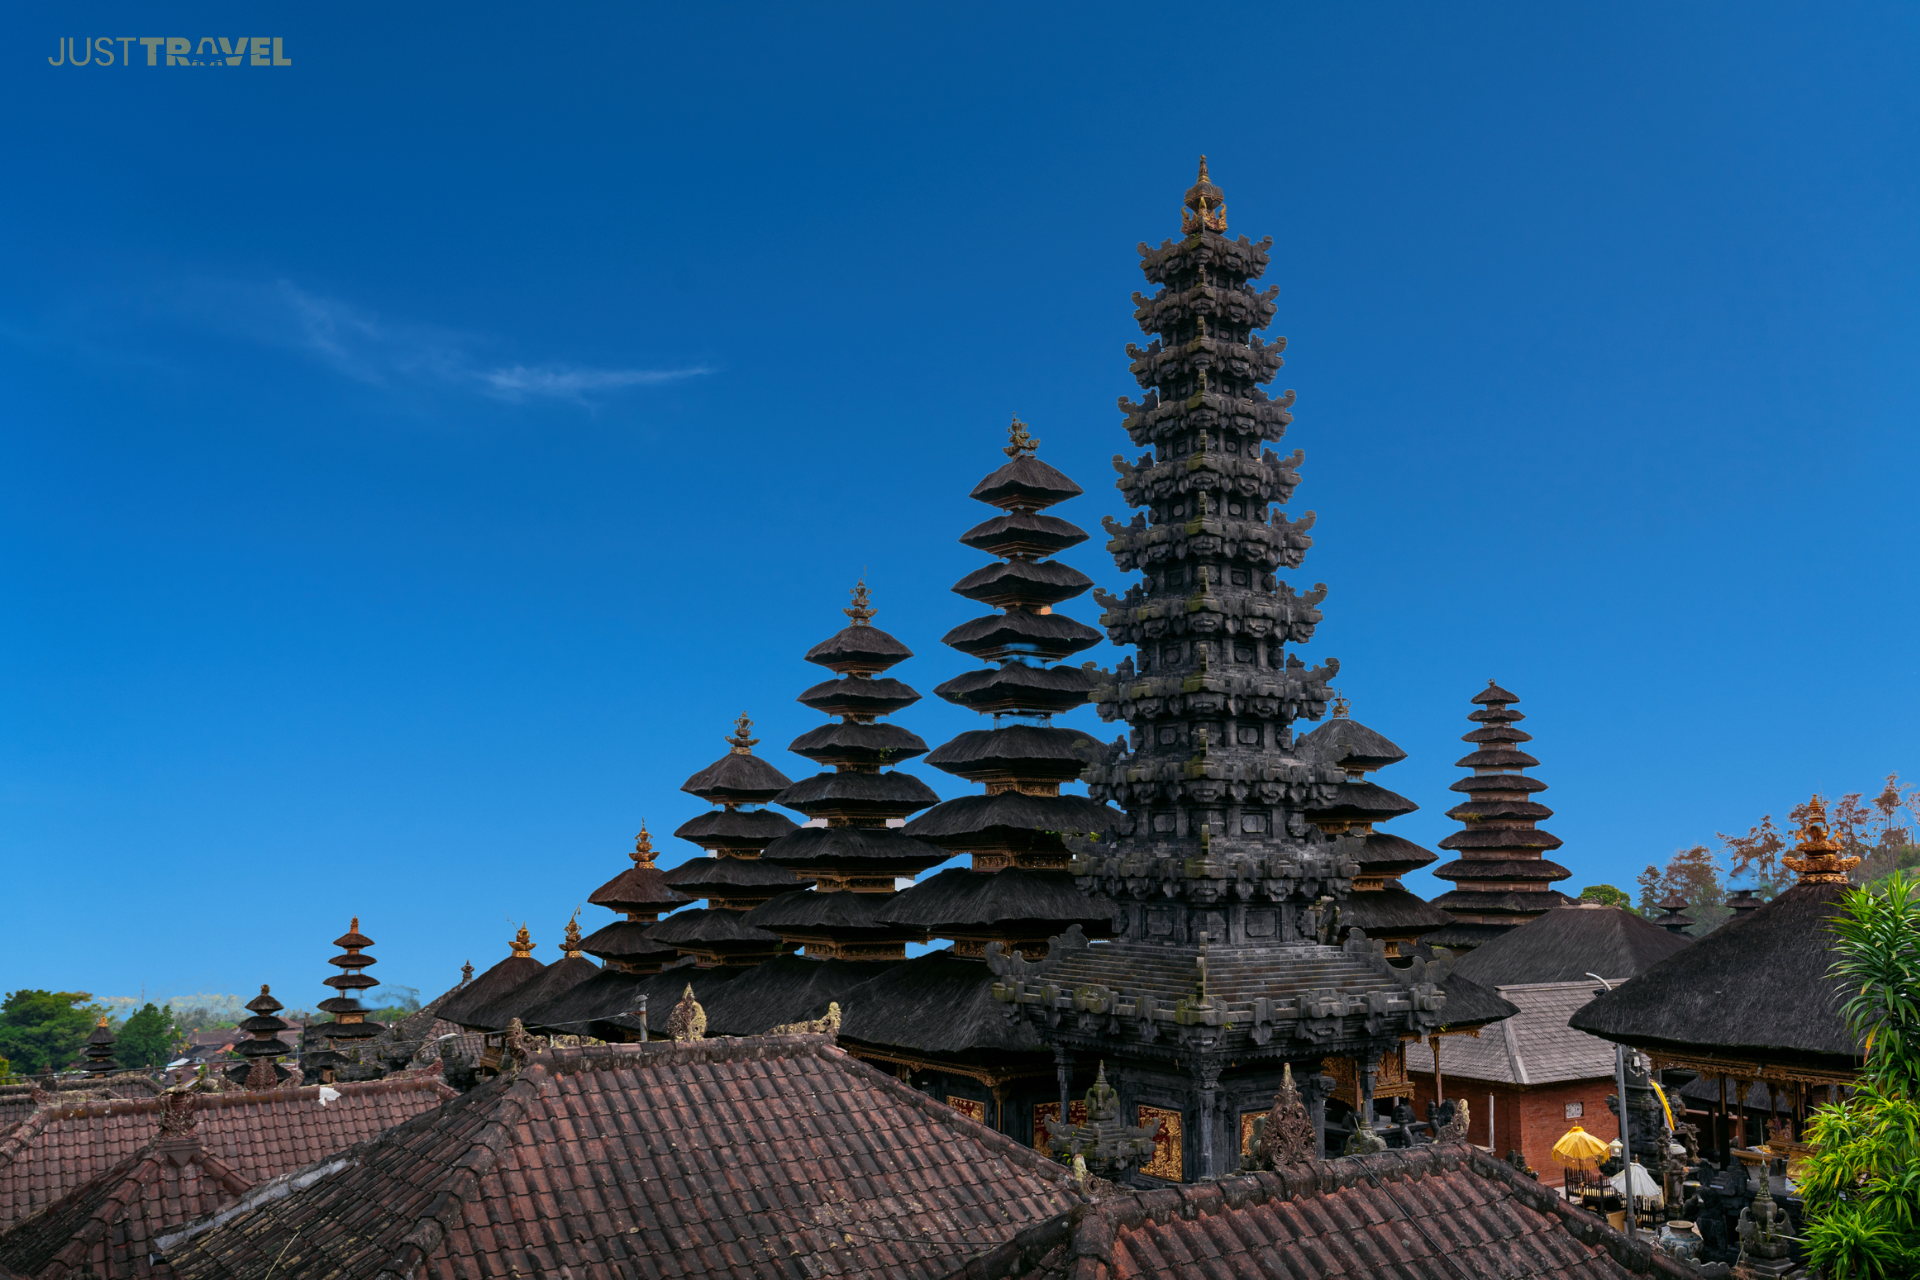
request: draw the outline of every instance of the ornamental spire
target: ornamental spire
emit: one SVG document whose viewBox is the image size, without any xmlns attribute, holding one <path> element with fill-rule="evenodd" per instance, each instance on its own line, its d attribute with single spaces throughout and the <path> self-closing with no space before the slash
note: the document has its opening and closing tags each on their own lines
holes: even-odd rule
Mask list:
<svg viewBox="0 0 1920 1280">
<path fill-rule="evenodd" d="M 1209 176 L 1206 158 L 1203 154 L 1200 158 L 1197 182 L 1185 193 L 1182 220 L 1182 233 L 1190 236 L 1205 230 L 1222 234 L 1227 230 L 1223 191 L 1212 183 Z"/>
<path fill-rule="evenodd" d="M 869 593 L 863 574 L 852 591 L 852 606 L 842 612 L 851 619 L 854 626 L 866 626 L 878 611 L 871 607 Z"/>
<path fill-rule="evenodd" d="M 1827 830 L 1827 817 L 1823 800 L 1817 794 L 1809 801 L 1806 817 L 1798 832 L 1798 838 L 1792 853 L 1782 858 L 1783 864 L 1797 873 L 1797 884 L 1849 883 L 1847 872 L 1860 864 L 1860 857 L 1843 854 L 1843 846 L 1829 838 Z"/>
<path fill-rule="evenodd" d="M 1030 436 L 1027 425 L 1014 414 L 1009 431 L 1009 444 L 1002 450 L 1009 458 L 1034 455 L 1040 442 L 1037 438 Z"/>
<path fill-rule="evenodd" d="M 734 725 L 734 733 L 725 739 L 729 743 L 733 754 L 744 755 L 752 755 L 751 748 L 761 740 L 750 735 L 753 723 L 743 710 Z"/>
<path fill-rule="evenodd" d="M 562 947 L 563 955 L 568 958 L 580 958 L 582 937 L 579 927 L 577 908 L 564 931 Z"/>
<path fill-rule="evenodd" d="M 511 953 L 513 958 L 529 958 L 536 945 L 531 940 L 526 924 L 523 922 L 510 944 Z"/>
<path fill-rule="evenodd" d="M 652 867 L 658 854 L 652 844 L 650 834 L 643 820 L 635 841 L 634 851 L 629 855 L 632 861 L 642 867 Z M 522 933 L 526 932 L 523 925 Z"/>
</svg>

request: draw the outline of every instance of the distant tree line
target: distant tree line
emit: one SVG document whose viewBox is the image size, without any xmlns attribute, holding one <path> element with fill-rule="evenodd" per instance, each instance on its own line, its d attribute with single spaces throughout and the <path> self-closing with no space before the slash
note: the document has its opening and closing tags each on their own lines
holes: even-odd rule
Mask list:
<svg viewBox="0 0 1920 1280">
<path fill-rule="evenodd" d="M 1676 851 L 1663 867 L 1650 865 L 1635 879 L 1636 896 L 1606 883 L 1586 887 L 1579 898 L 1619 906 L 1646 916 L 1658 916 L 1657 904 L 1677 894 L 1695 923 L 1689 931 L 1697 935 L 1708 933 L 1734 914 L 1725 904 L 1733 882 L 1744 880 L 1761 900 L 1770 900 L 1793 883 L 1793 874 L 1781 864 L 1781 857 L 1792 850 L 1793 832 L 1806 821 L 1812 806 L 1805 801 L 1789 809 L 1784 829 L 1768 813 L 1744 834 L 1716 833 L 1717 849 L 1700 844 Z M 1866 792 L 1846 793 L 1827 806 L 1828 835 L 1848 854 L 1862 859 L 1850 875 L 1856 885 L 1877 884 L 1898 872 L 1920 868 L 1920 849 L 1914 842 L 1915 825 L 1920 822 L 1920 789 L 1889 774 L 1882 789 L 1869 799 Z"/>
</svg>

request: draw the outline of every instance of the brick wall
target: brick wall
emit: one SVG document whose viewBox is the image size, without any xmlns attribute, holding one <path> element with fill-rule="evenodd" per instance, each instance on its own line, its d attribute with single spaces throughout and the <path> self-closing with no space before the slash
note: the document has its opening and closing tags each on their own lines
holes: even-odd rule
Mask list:
<svg viewBox="0 0 1920 1280">
<path fill-rule="evenodd" d="M 1618 1138 L 1618 1123 L 1605 1101 L 1615 1090 L 1611 1077 L 1573 1081 L 1524 1088 L 1443 1074 L 1443 1084 L 1447 1098 L 1467 1098 L 1472 1114 L 1468 1140 L 1483 1147 L 1488 1145 L 1488 1106 L 1492 1097 L 1494 1154 L 1502 1159 L 1516 1145 L 1545 1184 L 1558 1186 L 1562 1180 L 1562 1169 L 1551 1157 L 1551 1148 L 1575 1123 L 1605 1143 Z M 1432 1073 L 1409 1072 L 1415 1088 L 1413 1104 L 1418 1115 L 1425 1119 L 1427 1106 L 1435 1100 Z M 1566 1108 L 1576 1103 L 1583 1114 L 1569 1118 Z"/>
</svg>

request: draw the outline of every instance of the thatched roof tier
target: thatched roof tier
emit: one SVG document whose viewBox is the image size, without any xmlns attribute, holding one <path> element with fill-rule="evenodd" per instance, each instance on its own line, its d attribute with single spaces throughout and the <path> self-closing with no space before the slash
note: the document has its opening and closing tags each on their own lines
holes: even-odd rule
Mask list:
<svg viewBox="0 0 1920 1280">
<path fill-rule="evenodd" d="M 1376 770 L 1404 760 L 1407 753 L 1382 735 L 1347 716 L 1334 716 L 1297 740 L 1296 751 L 1325 763 L 1341 765 L 1351 772 Z"/>
<path fill-rule="evenodd" d="M 1080 495 L 1085 491 L 1060 471 L 1028 453 L 1017 455 L 977 484 L 968 496 L 1007 511 L 1037 511 Z"/>
<path fill-rule="evenodd" d="M 1858 1071 L 1862 1046 L 1848 1031 L 1838 1009 L 1844 992 L 1827 974 L 1833 958 L 1833 922 L 1848 887 L 1845 883 L 1801 883 L 1747 914 L 1736 917 L 1584 1007 L 1570 1022 L 1575 1029 L 1651 1052 L 1684 1056 L 1690 1061 L 1847 1073 Z"/>
<path fill-rule="evenodd" d="M 908 836 L 900 828 L 838 827 L 803 827 L 769 846 L 762 856 L 762 862 L 824 874 L 829 868 L 858 867 L 861 874 L 905 876 L 915 874 L 950 857 L 948 851 Z"/>
<path fill-rule="evenodd" d="M 1414 938 L 1451 923 L 1453 918 L 1446 912 L 1426 902 L 1395 882 L 1374 890 L 1357 891 L 1338 905 L 1339 923 L 1344 927 L 1358 927 L 1369 937 L 1399 937 Z"/>
<path fill-rule="evenodd" d="M 744 923 L 742 912 L 712 908 L 692 908 L 666 917 L 650 928 L 652 937 L 657 941 L 672 945 L 684 951 L 738 948 L 757 951 L 780 941 L 777 936 Z"/>
<path fill-rule="evenodd" d="M 516 987 L 502 996 L 472 1009 L 459 1019 L 447 1019 L 470 1029 L 493 1031 L 505 1030 L 514 1018 L 524 1018 L 527 1011 L 545 1003 L 599 974 L 600 967 L 576 952 L 571 952 L 544 969 L 529 981 Z"/>
<path fill-rule="evenodd" d="M 1496 746 L 1482 748 L 1456 761 L 1456 767 L 1504 770 L 1537 767 L 1541 761 L 1530 755 L 1509 747 Z"/>
<path fill-rule="evenodd" d="M 943 938 L 1003 925 L 1009 936 L 1044 938 L 1065 931 L 1069 924 L 1079 922 L 1091 937 L 1107 932 L 1113 905 L 1103 897 L 1080 892 L 1069 872 L 1011 867 L 987 875 L 962 868 L 950 868 L 888 898 L 880 915 L 887 922 L 916 927 Z"/>
<path fill-rule="evenodd" d="M 958 541 L 970 548 L 1003 558 L 1037 558 L 1049 556 L 1085 541 L 1089 534 L 1067 521 L 1027 511 L 1015 511 L 989 519 L 962 534 Z"/>
<path fill-rule="evenodd" d="M 1503 773 L 1492 773 L 1462 778 L 1451 784 L 1448 789 L 1474 795 L 1508 793 L 1517 795 L 1548 790 L 1548 784 L 1526 775 Z"/>
<path fill-rule="evenodd" d="M 905 930 L 882 919 L 882 913 L 896 895 L 860 893 L 844 891 L 825 892 L 817 891 L 779 895 L 744 915 L 742 923 L 786 937 L 793 933 L 819 934 L 825 931 L 837 936 L 862 939 L 912 935 L 918 937 L 918 930 Z"/>
<path fill-rule="evenodd" d="M 1473 881 L 1536 881 L 1546 884 L 1569 878 L 1572 873 L 1561 865 L 1544 859 L 1475 857 L 1458 859 L 1435 869 L 1435 875 L 1466 887 Z"/>
<path fill-rule="evenodd" d="M 778 803 L 806 814 L 811 818 L 870 820 L 900 818 L 939 802 L 939 796 L 917 777 L 896 771 L 869 773 L 844 772 L 824 773 L 797 782 L 781 793 Z M 783 837 L 783 841 L 793 841 L 798 832 Z"/>
<path fill-rule="evenodd" d="M 1087 765 L 1086 755 L 1097 747 L 1090 735 L 1080 730 L 1038 725 L 1015 724 L 988 730 L 969 730 L 955 736 L 928 755 L 926 763 L 970 781 L 989 781 L 1016 776 L 1024 780 L 1062 783 L 1076 780 Z"/>
<path fill-rule="evenodd" d="M 526 941 L 526 930 L 522 928 L 515 943 L 513 954 L 492 966 L 448 997 L 438 1012 L 440 1017 L 449 1022 L 462 1025 L 465 1016 L 529 981 L 545 968 L 545 964 L 530 955 L 532 944 Z"/>
<path fill-rule="evenodd" d="M 753 896 L 754 891 L 761 891 L 765 897 L 810 886 L 814 882 L 810 878 L 799 877 L 787 867 L 754 859 L 731 857 L 692 857 L 677 867 L 668 869 L 665 874 L 670 884 L 696 898 L 718 896 L 735 898 Z M 797 832 L 803 829 L 789 822 L 788 832 Z"/>
<path fill-rule="evenodd" d="M 1481 691 L 1470 699 L 1471 703 L 1503 711 L 1512 704 L 1516 703 L 1521 699 L 1497 685 L 1493 680 L 1489 680 L 1487 689 Z M 1506 718 L 1515 719 L 1525 718 L 1522 714 L 1509 712 Z"/>
<path fill-rule="evenodd" d="M 861 719 L 887 715 L 903 709 L 920 700 L 921 695 L 903 682 L 890 678 L 874 679 L 862 676 L 847 676 L 808 687 L 795 700 L 823 714 Z"/>
<path fill-rule="evenodd" d="M 1552 890 L 1526 891 L 1508 889 L 1504 890 L 1453 890 L 1434 899 L 1435 905 L 1464 920 L 1480 913 L 1528 913 L 1529 918 L 1575 901 L 1565 894 Z"/>
<path fill-rule="evenodd" d="M 1326 807 L 1309 809 L 1307 815 L 1309 821 L 1317 823 L 1380 822 L 1417 810 L 1419 805 L 1375 783 L 1364 781 L 1347 781 L 1325 788 L 1331 802 Z"/>
<path fill-rule="evenodd" d="M 934 693 L 952 703 L 981 713 L 1059 714 L 1085 704 L 1096 680 L 1091 673 L 1075 667 L 1032 667 L 1010 659 L 1002 668 L 966 672 L 937 686 Z"/>
<path fill-rule="evenodd" d="M 845 675 L 878 673 L 912 657 L 912 651 L 904 644 L 881 629 L 862 623 L 856 623 L 845 628 L 809 649 L 803 658 Z"/>
<path fill-rule="evenodd" d="M 730 809 L 713 811 L 695 817 L 676 829 L 674 835 L 708 850 L 755 853 L 773 841 L 799 828 L 787 815 L 764 809 L 744 810 Z M 669 877 L 679 869 L 669 869 Z M 667 882 L 671 885 L 676 883 L 670 877 Z"/>
<path fill-rule="evenodd" d="M 1527 826 L 1487 826 L 1471 825 L 1460 831 L 1452 834 L 1436 842 L 1440 848 L 1457 850 L 1478 849 L 1502 851 L 1509 850 L 1547 850 L 1559 848 L 1563 842 L 1550 833 Z"/>
<path fill-rule="evenodd" d="M 580 950 L 590 955 L 627 963 L 667 962 L 678 956 L 678 950 L 649 936 L 654 923 L 620 920 L 605 925 L 581 940 Z"/>
<path fill-rule="evenodd" d="M 1536 821 L 1552 816 L 1552 810 L 1536 802 L 1505 796 L 1483 793 L 1483 798 L 1462 802 L 1447 810 L 1447 816 L 1459 821 L 1489 822 L 1500 819 L 1523 819 Z"/>
<path fill-rule="evenodd" d="M 1437 860 L 1437 855 L 1401 837 L 1381 832 L 1369 832 L 1362 836 L 1352 836 L 1343 841 L 1341 848 L 1343 853 L 1361 866 L 1363 875 L 1381 875 L 1396 876 L 1428 865 Z"/>
<path fill-rule="evenodd" d="M 1576 902 L 1552 910 L 1466 954 L 1456 965 L 1455 972 L 1489 987 L 1578 981 L 1593 973 L 1615 982 L 1634 977 L 1687 947 L 1689 939 L 1673 935 L 1632 912 L 1596 903 Z"/>
<path fill-rule="evenodd" d="M 943 643 L 970 656 L 985 661 L 998 661 L 1014 655 L 1028 655 L 1044 661 L 1056 661 L 1096 645 L 1106 638 L 1103 633 L 1063 614 L 1034 612 L 1016 609 L 1004 613 L 988 615 L 956 626 L 943 637 Z"/>
<path fill-rule="evenodd" d="M 1017 607 L 1027 609 L 1049 607 L 1080 595 L 1093 586 L 1092 580 L 1075 568 L 1053 561 L 1014 560 L 985 566 L 965 576 L 951 588 L 956 594 L 998 608 Z"/>
<path fill-rule="evenodd" d="M 854 765 L 884 766 L 896 764 L 927 752 L 927 745 L 919 736 L 901 726 L 884 723 L 858 723 L 834 722 L 804 733 L 790 744 L 789 750 L 827 766 Z"/>
<path fill-rule="evenodd" d="M 903 830 L 908 835 L 959 853 L 978 847 L 997 849 L 1062 849 L 1060 833 L 1109 834 L 1126 824 L 1125 814 L 1080 795 L 1036 796 L 1014 791 L 1003 791 L 988 795 L 965 796 L 946 801 L 909 822 Z"/>
</svg>

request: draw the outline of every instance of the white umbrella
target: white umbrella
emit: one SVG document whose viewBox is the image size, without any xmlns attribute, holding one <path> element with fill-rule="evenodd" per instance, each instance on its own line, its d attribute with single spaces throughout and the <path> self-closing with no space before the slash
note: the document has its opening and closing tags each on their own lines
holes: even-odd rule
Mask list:
<svg viewBox="0 0 1920 1280">
<path fill-rule="evenodd" d="M 1637 1197 L 1648 1198 L 1661 1196 L 1661 1188 L 1638 1162 L 1634 1162 L 1609 1181 L 1614 1189 L 1626 1196 L 1629 1175 L 1632 1181 L 1632 1194 Z"/>
</svg>

